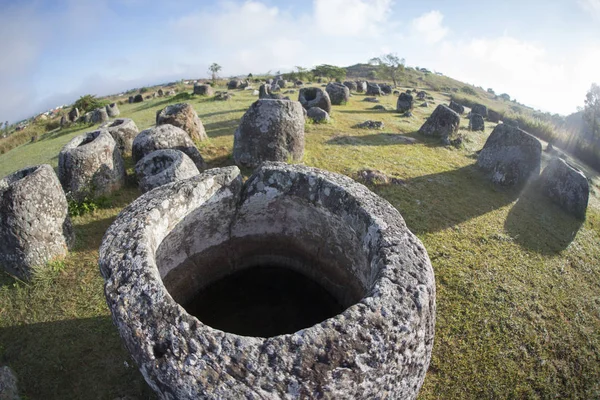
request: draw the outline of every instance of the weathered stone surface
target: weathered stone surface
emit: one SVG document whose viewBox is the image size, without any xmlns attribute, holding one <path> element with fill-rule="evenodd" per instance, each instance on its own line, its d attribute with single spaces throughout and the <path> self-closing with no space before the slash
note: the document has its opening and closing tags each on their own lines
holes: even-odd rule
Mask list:
<svg viewBox="0 0 600 400">
<path fill-rule="evenodd" d="M 270 88 L 270 91 L 273 92 L 278 92 L 282 89 L 281 88 L 278 84 L 272 84 Z"/>
<path fill-rule="evenodd" d="M 379 84 L 381 91 L 382 91 L 384 95 L 388 95 L 392 94 L 393 89 L 391 85 L 387 84 L 381 84 L 380 86 Z"/>
<path fill-rule="evenodd" d="M 316 123 L 329 122 L 330 118 L 329 114 L 325 111 L 318 107 L 311 107 L 307 112 L 307 117 L 311 119 Z"/>
<path fill-rule="evenodd" d="M 484 131 L 485 129 L 485 125 L 483 116 L 480 115 L 472 112 L 469 118 L 469 129 L 473 131 Z"/>
<path fill-rule="evenodd" d="M 229 81 L 227 86 L 228 90 L 231 90 L 239 88 L 241 81 L 237 79 L 234 79 Z"/>
<path fill-rule="evenodd" d="M 356 89 L 357 93 L 363 93 L 367 91 L 367 82 L 365 81 L 356 81 L 357 88 Z"/>
<path fill-rule="evenodd" d="M 460 116 L 448 107 L 444 105 L 439 104 L 431 115 L 419 130 L 419 133 L 427 136 L 438 137 L 443 139 L 447 139 L 451 136 L 456 133 L 460 124 Z"/>
<path fill-rule="evenodd" d="M 351 91 L 357 91 L 357 85 L 355 81 L 344 81 L 343 84 Z"/>
<path fill-rule="evenodd" d="M 304 152 L 304 116 L 301 104 L 297 102 L 287 100 L 259 99 L 251 105 L 242 118 L 234 136 L 233 157 L 237 165 L 248 167 L 255 167 L 266 161 L 286 161 L 290 158 L 297 160 L 301 160 Z"/>
<path fill-rule="evenodd" d="M 427 108 L 429 107 L 429 103 L 427 102 L 422 102 L 424 103 L 420 104 L 420 107 Z"/>
<path fill-rule="evenodd" d="M 68 213 L 68 206 L 66 198 L 59 181 L 51 166 L 45 164 L 37 166 L 26 168 L 16 172 L 0 180 L 0 267 L 21 279 L 29 279 L 36 268 L 43 268 L 47 262 L 54 258 L 66 255 L 68 248 L 72 241 L 73 233 Z"/>
<path fill-rule="evenodd" d="M 481 115 L 482 117 L 487 118 L 488 114 L 487 107 L 483 105 L 477 104 L 471 108 L 471 112 L 477 114 Z"/>
<path fill-rule="evenodd" d="M 418 100 L 424 100 L 426 98 L 427 94 L 425 91 L 419 91 L 416 96 Z"/>
<path fill-rule="evenodd" d="M 62 127 L 66 126 L 70 124 L 70 121 L 68 115 L 62 115 L 60 121 L 60 126 Z"/>
<path fill-rule="evenodd" d="M 93 115 L 94 115 L 94 111 L 90 111 L 80 117 L 80 120 L 87 124 L 92 123 Z"/>
<path fill-rule="evenodd" d="M 2 366 L 4 367 L 0 367 L 0 400 L 20 400 L 18 393 L 17 379 L 12 369 L 7 366 Z"/>
<path fill-rule="evenodd" d="M 132 157 L 136 163 L 149 154 L 157 150 L 164 149 L 175 149 L 181 151 L 191 158 L 200 171 L 206 167 L 204 161 L 199 151 L 187 133 L 182 129 L 169 124 L 165 124 L 144 130 L 138 134 L 134 140 L 132 150 Z"/>
<path fill-rule="evenodd" d="M 501 114 L 491 109 L 488 109 L 488 113 L 487 117 L 488 121 L 496 123 L 499 123 L 502 118 Z"/>
<path fill-rule="evenodd" d="M 87 196 L 96 197 L 108 194 L 122 187 L 124 183 L 126 174 L 122 157 L 116 142 L 108 131 L 104 129 L 99 129 L 75 137 L 65 145 L 59 154 L 58 165 L 59 179 L 66 193 L 71 193 L 74 199 L 81 200 Z"/>
<path fill-rule="evenodd" d="M 300 89 L 299 94 L 298 100 L 304 108 L 308 110 L 313 107 L 318 107 L 324 110 L 329 114 L 331 113 L 331 100 L 327 92 L 320 88 L 310 87 Z"/>
<path fill-rule="evenodd" d="M 375 97 L 366 97 L 362 100 L 366 102 L 379 103 L 379 99 Z"/>
<path fill-rule="evenodd" d="M 180 128 L 187 132 L 192 140 L 198 141 L 202 141 L 208 138 L 203 125 L 194 108 L 189 103 L 180 103 L 176 104 L 170 105 L 157 112 L 156 117 L 156 126 L 160 125 L 169 124 Z"/>
<path fill-rule="evenodd" d="M 335 82 L 330 82 L 326 87 L 326 91 L 328 94 L 332 105 L 345 105 L 349 100 L 350 94 L 350 90 L 345 85 Z"/>
<path fill-rule="evenodd" d="M 199 85 L 194 85 L 193 92 L 193 93 L 197 95 L 208 96 L 213 96 L 214 92 L 213 88 L 209 85 L 205 84 L 201 84 Z"/>
<path fill-rule="evenodd" d="M 356 125 L 357 128 L 366 129 L 383 129 L 384 125 L 383 121 L 378 121 L 368 120 Z"/>
<path fill-rule="evenodd" d="M 133 99 L 133 103 L 137 103 L 145 101 L 144 100 L 144 99 L 142 95 L 143 94 L 137 94 Z"/>
<path fill-rule="evenodd" d="M 405 93 L 401 93 L 398 98 L 397 101 L 396 110 L 399 112 L 405 112 L 411 110 L 413 107 L 414 100 L 412 95 Z"/>
<path fill-rule="evenodd" d="M 135 96 L 129 96 L 128 101 L 129 104 L 134 103 L 135 98 L 133 97 Z"/>
<path fill-rule="evenodd" d="M 107 303 L 120 335 L 150 387 L 164 399 L 245 399 L 314 398 L 335 399 L 416 398 L 429 365 L 434 336 L 436 298 L 434 273 L 425 248 L 408 229 L 398 211 L 387 202 L 348 177 L 298 165 L 266 163 L 243 184 L 238 168 L 211 170 L 193 178 L 160 187 L 126 207 L 106 233 L 100 250 L 99 265 L 104 280 Z M 212 328 L 186 312 L 179 304 L 185 304 L 205 286 L 251 264 L 253 255 L 284 265 L 317 282 L 337 299 L 344 309 L 341 313 L 298 331 L 267 337 L 243 336 Z M 217 254 L 220 259 L 215 259 L 214 249 L 230 249 Z"/>
<path fill-rule="evenodd" d="M 295 87 L 297 87 L 298 88 L 303 86 L 304 84 L 304 82 L 299 80 L 294 83 Z"/>
<path fill-rule="evenodd" d="M 101 123 L 109 120 L 109 117 L 107 112 L 105 108 L 98 108 L 94 110 L 93 109 L 91 116 L 90 122 L 95 124 L 97 123 Z"/>
<path fill-rule="evenodd" d="M 217 92 L 214 98 L 215 100 L 220 101 L 226 101 L 231 99 L 233 95 L 233 94 L 226 92 Z"/>
<path fill-rule="evenodd" d="M 108 105 L 106 105 L 106 111 L 108 115 L 108 117 L 113 118 L 114 118 L 120 115 L 120 111 L 116 103 L 112 103 Z"/>
<path fill-rule="evenodd" d="M 261 99 L 266 98 L 270 98 L 271 93 L 270 92 L 270 85 L 266 84 L 262 84 L 259 88 L 259 98 Z"/>
<path fill-rule="evenodd" d="M 72 122 L 76 122 L 80 115 L 79 110 L 75 107 L 74 107 L 69 111 L 68 116 L 70 121 Z"/>
<path fill-rule="evenodd" d="M 378 84 L 370 82 L 365 83 L 367 84 L 366 95 L 373 96 L 383 96 L 383 92 L 382 92 L 380 87 Z"/>
<path fill-rule="evenodd" d="M 173 182 L 187 179 L 200 173 L 193 161 L 184 153 L 178 150 L 170 149 L 163 149 L 152 152 L 137 162 L 135 169 L 140 190 L 144 193 L 157 187 Z"/>
<path fill-rule="evenodd" d="M 109 121 L 103 124 L 98 128 L 102 129 L 106 129 L 117 143 L 119 150 L 122 155 L 131 155 L 133 142 L 139 131 L 137 126 L 133 120 L 128 118 L 120 118 L 113 121 Z"/>
<path fill-rule="evenodd" d="M 162 88 L 158 89 L 157 93 L 158 97 L 162 97 L 164 96 L 164 92 Z"/>
<path fill-rule="evenodd" d="M 540 141 L 531 135 L 517 128 L 509 126 L 505 124 L 499 124 L 494 129 L 485 144 L 478 157 L 477 165 L 491 175 L 491 179 L 493 183 L 505 186 L 519 186 L 523 185 L 531 178 L 537 178 L 540 172 L 540 168 L 542 147 Z"/>
<path fill-rule="evenodd" d="M 287 81 L 283 79 L 280 79 L 276 81 L 276 84 L 280 87 L 278 88 L 282 89 L 287 87 Z"/>
<path fill-rule="evenodd" d="M 458 103 L 453 100 L 451 100 L 449 106 L 449 108 L 459 114 L 463 114 L 465 110 L 464 106 Z"/>
<path fill-rule="evenodd" d="M 379 170 L 364 169 L 358 171 L 357 175 L 359 180 L 371 185 L 385 185 L 392 184 L 401 185 L 406 183 L 400 179 L 396 178 L 391 178 L 383 172 Z"/>
<path fill-rule="evenodd" d="M 554 158 L 546 167 L 543 171 L 540 177 L 540 181 L 542 192 L 569 214 L 581 219 L 585 219 L 589 197 L 589 184 L 585 175 L 579 170 L 560 158 Z"/>
</svg>

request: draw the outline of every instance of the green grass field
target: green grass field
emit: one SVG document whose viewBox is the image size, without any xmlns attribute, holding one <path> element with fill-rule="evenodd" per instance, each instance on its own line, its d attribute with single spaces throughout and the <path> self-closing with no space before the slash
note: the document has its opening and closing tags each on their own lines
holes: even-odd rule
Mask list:
<svg viewBox="0 0 600 400">
<path fill-rule="evenodd" d="M 305 164 L 352 176 L 364 168 L 377 169 L 402 181 L 398 184 L 370 186 L 400 211 L 411 230 L 424 242 L 434 267 L 437 287 L 437 325 L 432 361 L 419 399 L 600 398 L 600 218 L 599 187 L 595 172 L 582 166 L 594 183 L 586 222 L 574 220 L 537 193 L 533 184 L 519 193 L 495 189 L 475 166 L 476 155 L 494 126 L 487 124 L 485 133 L 468 132 L 465 118 L 460 132 L 466 137 L 463 148 L 444 147 L 415 133 L 437 104 L 449 101 L 445 94 L 434 92 L 435 103 L 426 108 L 416 107 L 410 119 L 393 112 L 372 110 L 374 104 L 361 101 L 364 96 L 356 94 L 346 106 L 334 106 L 331 124 L 306 124 Z M 140 195 L 135 186 L 129 186 L 110 197 L 111 207 L 73 219 L 77 238 L 75 246 L 65 260 L 55 262 L 28 284 L 0 274 L 0 365 L 7 364 L 16 371 L 24 399 L 77 399 L 154 398 L 124 348 L 110 318 L 103 294 L 103 282 L 97 267 L 98 248 L 105 230 L 124 206 Z M 196 97 L 188 101 L 196 108 L 210 139 L 198 145 L 210 168 L 232 164 L 233 134 L 239 120 L 254 98 L 249 91 L 235 91 L 235 98 L 224 103 Z M 56 167 L 58 150 L 72 137 L 93 128 L 79 128 L 47 133 L 36 142 L 20 146 L 0 156 L 0 177 L 31 164 L 48 163 Z M 122 117 L 132 118 L 141 130 L 153 125 L 156 111 L 169 103 L 169 99 L 154 100 L 120 106 Z M 367 119 L 384 121 L 385 127 L 381 132 L 351 128 Z M 394 109 L 396 96 L 383 97 L 380 103 Z M 416 144 L 405 144 L 404 137 L 416 138 Z"/>
</svg>

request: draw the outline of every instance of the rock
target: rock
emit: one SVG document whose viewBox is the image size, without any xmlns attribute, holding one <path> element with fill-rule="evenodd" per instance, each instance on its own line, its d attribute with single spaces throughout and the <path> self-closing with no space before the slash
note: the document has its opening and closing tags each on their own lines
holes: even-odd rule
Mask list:
<svg viewBox="0 0 600 400">
<path fill-rule="evenodd" d="M 383 92 L 382 92 L 380 87 L 377 83 L 367 82 L 367 86 L 366 95 L 373 96 L 383 96 Z"/>
<path fill-rule="evenodd" d="M 144 193 L 162 185 L 181 180 L 190 178 L 200 173 L 193 161 L 184 153 L 178 150 L 170 149 L 163 149 L 152 152 L 136 163 L 135 170 L 140 190 Z"/>
<path fill-rule="evenodd" d="M 418 131 L 425 136 L 430 136 L 445 139 L 449 138 L 457 132 L 460 124 L 460 116 L 448 107 L 444 105 L 439 104 L 431 115 Z"/>
<path fill-rule="evenodd" d="M 164 92 L 162 88 L 161 88 L 157 91 L 157 95 L 160 97 L 163 97 L 164 96 Z"/>
<path fill-rule="evenodd" d="M 237 79 L 232 79 L 234 80 L 230 80 L 227 86 L 228 90 L 231 90 L 236 89 L 240 86 L 241 82 L 241 81 Z"/>
<path fill-rule="evenodd" d="M 116 103 L 111 103 L 105 107 L 108 117 L 113 118 L 114 118 L 120 115 L 120 112 Z"/>
<path fill-rule="evenodd" d="M 298 88 L 303 86 L 304 84 L 304 82 L 299 80 L 295 82 L 294 85 Z"/>
<path fill-rule="evenodd" d="M 488 109 L 488 113 L 487 117 L 488 121 L 496 123 L 499 123 L 502 118 L 501 114 L 491 109 Z"/>
<path fill-rule="evenodd" d="M 405 184 L 405 182 L 400 179 L 396 178 L 391 178 L 381 171 L 368 169 L 364 169 L 358 171 L 357 175 L 360 180 L 368 184 L 373 185 L 401 184 Z"/>
<path fill-rule="evenodd" d="M 304 116 L 301 104 L 293 101 L 266 99 L 259 99 L 251 105 L 242 118 L 234 136 L 233 157 L 237 165 L 247 167 L 255 167 L 266 161 L 286 161 L 290 158 L 297 161 L 302 159 L 304 152 Z"/>
<path fill-rule="evenodd" d="M 471 112 L 471 114 L 469 120 L 469 129 L 473 131 L 483 131 L 485 130 L 485 126 L 483 116 L 480 115 L 476 113 Z"/>
<path fill-rule="evenodd" d="M 286 94 L 295 94 L 297 91 L 294 89 L 290 89 L 288 90 L 287 90 L 283 93 Z"/>
<path fill-rule="evenodd" d="M 387 84 L 382 84 L 380 85 L 379 85 L 381 90 L 384 95 L 388 95 L 392 94 L 393 89 L 391 85 Z"/>
<path fill-rule="evenodd" d="M 202 123 L 193 107 L 187 103 L 179 103 L 177 104 L 169 105 L 157 113 L 156 118 L 156 126 L 160 125 L 169 124 L 180 128 L 187 132 L 192 140 L 198 141 L 202 141 L 208 138 Z"/>
<path fill-rule="evenodd" d="M 129 96 L 128 101 L 129 105 L 130 104 L 134 103 L 135 99 L 134 96 Z"/>
<path fill-rule="evenodd" d="M 493 183 L 505 186 L 522 186 L 531 178 L 537 178 L 540 172 L 541 154 L 542 146 L 538 139 L 520 129 L 503 124 L 499 124 L 495 128 L 487 140 L 483 148 L 479 154 L 477 163 L 479 167 L 490 174 Z"/>
<path fill-rule="evenodd" d="M 394 90 L 393 93 L 395 95 L 399 95 L 400 93 L 400 91 L 396 90 Z"/>
<path fill-rule="evenodd" d="M 330 121 L 330 117 L 328 113 L 320 108 L 318 107 L 311 107 L 307 112 L 307 117 L 311 119 L 316 123 L 326 122 L 324 123 L 326 123 Z"/>
<path fill-rule="evenodd" d="M 122 157 L 120 153 L 116 142 L 106 129 L 99 129 L 75 137 L 63 147 L 58 156 L 58 169 L 60 181 L 66 193 L 70 193 L 76 201 L 80 201 L 87 197 L 95 198 L 109 194 L 121 188 L 124 184 L 126 175 Z"/>
<path fill-rule="evenodd" d="M 299 94 L 299 98 L 298 100 L 304 108 L 308 110 L 313 107 L 318 107 L 324 110 L 329 114 L 331 113 L 331 101 L 329 96 L 327 92 L 319 88 L 311 87 L 300 89 Z"/>
<path fill-rule="evenodd" d="M 242 80 L 239 86 L 240 89 L 244 89 L 245 90 L 250 86 L 250 82 L 247 80 Z"/>
<path fill-rule="evenodd" d="M 554 158 L 546 167 L 543 171 L 540 177 L 540 182 L 542 193 L 548 197 L 555 203 L 559 205 L 563 210 L 579 219 L 585 219 L 589 197 L 589 184 L 585 175 L 579 170 L 560 158 Z"/>
<path fill-rule="evenodd" d="M 357 93 L 363 93 L 367 91 L 367 82 L 363 81 L 356 81 L 356 85 L 357 85 L 356 89 Z"/>
<path fill-rule="evenodd" d="M 93 110 L 91 115 L 90 122 L 94 124 L 99 123 L 101 123 L 109 120 L 109 117 L 107 112 L 105 108 L 98 108 L 94 110 Z"/>
<path fill-rule="evenodd" d="M 345 86 L 351 91 L 357 91 L 357 86 L 356 82 L 352 81 L 344 81 L 343 84 Z"/>
<path fill-rule="evenodd" d="M 159 398 L 186 399 L 268 399 L 291 398 L 356 399 L 416 399 L 430 362 L 434 336 L 436 291 L 434 272 L 423 244 L 410 231 L 395 207 L 348 177 L 313 168 L 281 163 L 265 163 L 244 183 L 237 167 L 211 170 L 190 179 L 166 185 L 140 197 L 122 211 L 103 238 L 99 258 L 100 271 L 105 280 L 104 291 L 112 319 L 128 351 Z M 284 314 L 281 322 L 272 306 L 248 320 L 258 327 L 247 326 L 216 330 L 183 309 L 207 285 L 221 281 L 224 274 L 234 274 L 259 260 L 273 264 L 276 271 L 290 267 L 319 284 L 340 306 L 314 322 L 302 321 L 301 328 L 281 329 L 289 321 L 297 326 L 301 317 L 296 313 Z M 261 320 L 274 320 L 275 328 L 267 333 Z M 223 317 L 233 319 L 232 312 L 243 317 L 242 311 L 235 307 Z M 258 301 L 252 298 L 237 307 L 252 307 Z M 317 301 L 311 312 L 323 311 L 324 305 Z M 261 333 L 235 334 L 244 328 Z"/>
<path fill-rule="evenodd" d="M 76 122 L 78 119 L 80 115 L 79 110 L 75 107 L 74 107 L 69 111 L 68 116 L 70 122 Z"/>
<path fill-rule="evenodd" d="M 0 180 L 0 268 L 24 280 L 30 279 L 36 270 L 45 268 L 48 261 L 66 255 L 73 238 L 73 232 L 68 214 L 67 200 L 57 177 L 50 165 L 43 164 L 18 171 Z M 0 389 L 6 377 L 7 370 L 0 369 Z M 0 390 L 0 399 L 3 392 Z"/>
<path fill-rule="evenodd" d="M 463 114 L 465 110 L 464 106 L 461 105 L 453 100 L 451 100 L 449 106 L 449 108 L 456 112 L 457 113 L 462 115 Z"/>
<path fill-rule="evenodd" d="M 471 112 L 474 113 L 478 114 L 485 118 L 487 118 L 488 113 L 487 108 L 486 106 L 478 104 L 476 104 L 471 108 Z"/>
<path fill-rule="evenodd" d="M 280 89 L 286 88 L 287 84 L 287 81 L 282 79 L 278 79 L 280 80 L 277 80 L 276 84 L 278 85 Z"/>
<path fill-rule="evenodd" d="M 330 82 L 326 87 L 326 91 L 328 94 L 332 105 L 345 105 L 349 101 L 350 91 L 345 85 L 335 82 Z"/>
<path fill-rule="evenodd" d="M 88 124 L 92 123 L 93 115 L 94 115 L 94 111 L 89 111 L 91 112 L 88 112 L 79 118 L 85 123 Z"/>
<path fill-rule="evenodd" d="M 357 125 L 356 126 L 357 128 L 366 129 L 383 129 L 384 125 L 383 121 L 378 121 L 368 120 L 364 122 Z"/>
<path fill-rule="evenodd" d="M 218 92 L 214 98 L 214 100 L 221 101 L 226 101 L 231 99 L 233 95 L 227 92 Z"/>
<path fill-rule="evenodd" d="M 260 94 L 259 90 L 253 90 L 252 95 L 255 96 L 260 96 Z"/>
<path fill-rule="evenodd" d="M 99 128 L 107 130 L 116 142 L 119 149 L 122 155 L 131 155 L 133 141 L 139 132 L 138 128 L 133 120 L 126 118 L 120 118 L 113 121 L 109 121 L 101 125 Z"/>
<path fill-rule="evenodd" d="M 197 95 L 208 96 L 213 96 L 214 92 L 213 88 L 209 85 L 205 84 L 201 84 L 199 85 L 194 85 L 193 92 L 193 93 Z"/>
<path fill-rule="evenodd" d="M 503 124 L 517 128 L 519 128 L 519 123 L 517 120 L 506 117 L 503 117 L 502 120 Z"/>
<path fill-rule="evenodd" d="M 134 97 L 133 102 L 133 103 L 137 103 L 145 101 L 144 100 L 144 99 L 142 95 L 143 94 L 138 94 Z"/>
<path fill-rule="evenodd" d="M 420 104 L 420 107 L 426 108 L 430 107 L 429 106 L 428 102 L 422 102 L 424 103 Z"/>
<path fill-rule="evenodd" d="M 270 85 L 269 86 L 273 84 L 274 82 L 274 80 L 272 79 L 267 79 L 266 82 L 266 84 Z"/>
<path fill-rule="evenodd" d="M 147 155 L 157 150 L 164 149 L 173 149 L 181 151 L 191 158 L 199 170 L 203 170 L 205 167 L 204 161 L 199 151 L 191 139 L 187 132 L 180 128 L 169 124 L 162 125 L 147 129 L 141 132 L 136 137 L 133 142 L 132 155 L 134 162 L 137 162 Z"/>
<path fill-rule="evenodd" d="M 417 94 L 417 99 L 422 100 L 424 100 L 426 98 L 427 94 L 425 91 L 419 91 Z"/>
<path fill-rule="evenodd" d="M 18 393 L 17 379 L 12 369 L 7 366 L 2 366 L 4 367 L 0 367 L 0 400 L 20 400 Z"/>
<path fill-rule="evenodd" d="M 166 96 L 175 96 L 176 92 L 173 90 L 168 90 L 170 91 L 166 92 Z"/>
<path fill-rule="evenodd" d="M 375 110 L 387 110 L 385 106 L 383 105 L 382 105 L 378 104 L 380 105 L 376 105 L 372 108 Z"/>
<path fill-rule="evenodd" d="M 68 116 L 69 115 L 63 115 L 61 118 L 60 122 L 60 126 L 63 127 L 69 125 L 70 123 Z"/>
<path fill-rule="evenodd" d="M 379 99 L 374 97 L 366 97 L 362 100 L 366 102 L 379 103 Z"/>
<path fill-rule="evenodd" d="M 270 91 L 273 92 L 278 92 L 282 89 L 281 88 L 280 86 L 276 84 L 272 84 L 270 88 Z"/>
<path fill-rule="evenodd" d="M 259 88 L 259 97 L 260 99 L 265 98 L 270 98 L 271 93 L 270 92 L 270 85 L 266 84 L 262 84 Z"/>
<path fill-rule="evenodd" d="M 410 110 L 413 108 L 413 104 L 414 100 L 412 95 L 405 93 L 401 93 L 398 98 L 397 100 L 396 111 L 402 113 Z"/>
</svg>

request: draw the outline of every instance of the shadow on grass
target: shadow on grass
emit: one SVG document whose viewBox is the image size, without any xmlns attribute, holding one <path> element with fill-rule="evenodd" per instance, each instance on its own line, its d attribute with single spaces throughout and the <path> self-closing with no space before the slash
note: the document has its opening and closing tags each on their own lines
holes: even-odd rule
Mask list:
<svg viewBox="0 0 600 400">
<path fill-rule="evenodd" d="M 39 141 L 43 141 L 56 139 L 56 138 L 70 134 L 80 130 L 86 129 L 86 131 L 91 131 L 96 128 L 95 124 L 90 124 L 78 123 L 63 129 L 57 129 L 46 133 L 40 137 Z"/>
<path fill-rule="evenodd" d="M 406 134 L 382 133 L 376 133 L 378 134 L 352 136 L 348 135 L 342 135 L 336 136 L 325 143 L 333 145 L 369 146 L 386 146 L 384 145 L 413 144 L 419 142 L 414 133 Z"/>
<path fill-rule="evenodd" d="M 394 205 L 401 213 L 411 231 L 417 234 L 432 233 L 446 229 L 493 211 L 509 204 L 517 198 L 518 192 L 500 190 L 494 187 L 474 164 L 462 168 L 445 172 L 421 176 L 404 181 L 402 185 L 374 185 L 375 191 Z"/>
<path fill-rule="evenodd" d="M 387 110 L 378 110 L 370 108 L 369 109 L 361 110 L 346 110 L 334 109 L 331 111 L 336 112 L 348 114 L 393 114 L 397 113 L 395 111 Z M 369 103 L 372 104 L 378 104 L 376 103 Z"/>
<path fill-rule="evenodd" d="M 30 399 L 111 399 L 124 397 L 140 399 L 153 399 L 155 396 L 122 345 L 117 330 L 108 316 L 42 323 L 0 328 L 0 364 L 9 365 L 16 373 L 21 396 Z"/>
<path fill-rule="evenodd" d="M 563 211 L 540 193 L 538 185 L 532 184 L 521 193 L 518 200 L 509 213 L 505 222 L 505 229 L 516 242 L 527 249 L 546 255 L 556 254 L 567 248 L 569 244 L 573 241 L 584 221 L 579 220 Z"/>
<path fill-rule="evenodd" d="M 220 115 L 237 112 L 244 112 L 248 109 L 246 108 L 240 108 L 238 109 L 234 109 L 221 111 L 208 113 L 203 114 L 199 114 L 199 116 L 202 120 L 202 118 L 206 118 L 218 115 Z"/>
<path fill-rule="evenodd" d="M 230 120 L 212 123 L 206 124 L 204 126 L 208 136 L 211 137 L 217 137 L 224 136 L 233 135 L 235 131 L 239 124 L 239 119 Z"/>
</svg>

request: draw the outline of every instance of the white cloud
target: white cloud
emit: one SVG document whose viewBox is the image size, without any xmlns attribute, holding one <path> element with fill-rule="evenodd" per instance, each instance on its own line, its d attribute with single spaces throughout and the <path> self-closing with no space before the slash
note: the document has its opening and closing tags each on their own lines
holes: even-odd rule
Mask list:
<svg viewBox="0 0 600 400">
<path fill-rule="evenodd" d="M 432 10 L 411 21 L 410 25 L 417 38 L 422 38 L 426 43 L 433 44 L 437 43 L 443 39 L 449 33 L 449 29 L 442 25 L 444 17 L 442 13 L 436 10 Z"/>
<path fill-rule="evenodd" d="M 578 0 L 577 2 L 580 7 L 586 12 L 589 13 L 595 18 L 600 21 L 600 0 Z"/>
<path fill-rule="evenodd" d="M 352 36 L 375 36 L 380 34 L 385 23 L 389 16 L 392 4 L 392 0 L 314 0 L 314 15 L 316 23 L 321 32 L 331 36 L 347 37 Z"/>
</svg>

